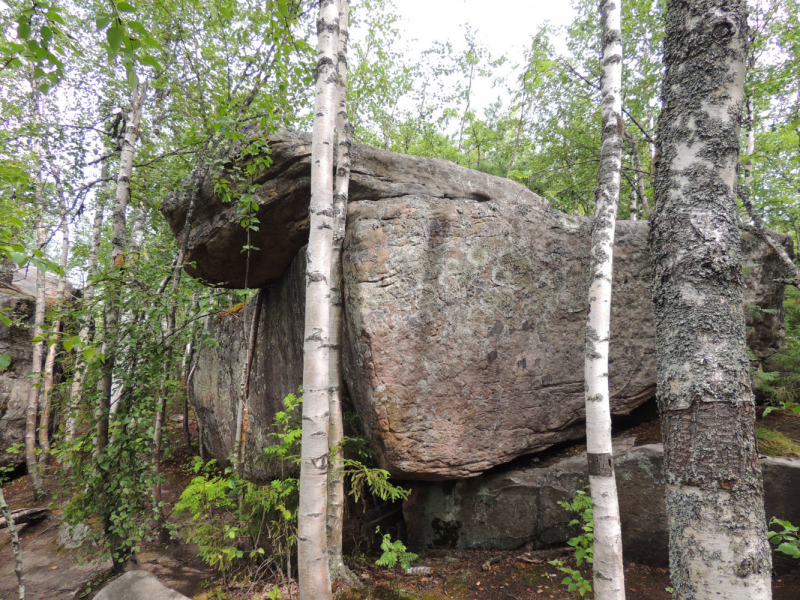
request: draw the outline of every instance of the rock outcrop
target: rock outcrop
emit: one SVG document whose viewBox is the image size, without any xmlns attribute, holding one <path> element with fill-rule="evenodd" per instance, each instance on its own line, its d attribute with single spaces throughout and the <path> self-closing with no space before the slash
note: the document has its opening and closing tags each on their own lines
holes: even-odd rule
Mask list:
<svg viewBox="0 0 800 600">
<path fill-rule="evenodd" d="M 353 179 L 344 252 L 345 324 L 344 364 L 346 384 L 382 467 L 397 477 L 411 479 L 452 479 L 474 476 L 510 460 L 583 435 L 583 335 L 587 310 L 589 248 L 592 219 L 558 213 L 521 185 L 439 160 L 410 157 L 356 145 L 353 150 Z M 647 244 L 648 222 L 618 222 L 616 239 L 610 377 L 613 413 L 624 415 L 655 395 L 654 329 Z M 304 134 L 287 134 L 270 138 L 273 165 L 255 177 L 261 225 L 250 244 L 262 249 L 251 258 L 249 282 L 254 285 L 281 278 L 278 286 L 302 287 L 302 263 L 285 271 L 306 239 L 310 140 Z M 212 175 L 203 182 L 189 242 L 190 273 L 234 287 L 243 284 L 245 235 L 232 208 L 214 196 Z M 780 274 L 779 261 L 761 241 L 744 236 L 750 343 L 756 357 L 770 356 L 783 337 L 782 286 L 771 281 Z M 296 346 L 263 355 L 262 371 L 289 373 L 285 355 L 299 361 L 303 306 L 275 308 L 281 327 L 296 334 L 281 339 Z M 263 410 L 262 423 L 270 423 L 281 398 L 295 387 L 282 379 L 270 380 L 271 391 L 252 403 L 251 415 Z M 217 387 L 220 397 L 207 400 L 225 409 L 217 411 L 216 424 L 230 422 L 239 381 Z M 182 230 L 187 207 L 175 195 L 162 208 L 176 233 Z M 225 359 L 244 346 L 242 338 L 231 338 L 216 361 L 210 360 L 203 369 L 228 369 Z"/>
<path fill-rule="evenodd" d="M 295 392 L 302 383 L 303 320 L 305 297 L 304 277 L 305 265 L 305 252 L 301 250 L 284 276 L 266 289 L 259 322 L 257 342 L 252 366 L 245 459 L 245 469 L 250 478 L 262 481 L 273 475 L 279 466 L 265 463 L 262 457 L 262 448 L 276 443 L 273 424 L 275 413 L 283 409 L 282 400 L 289 392 Z M 190 396 L 200 423 L 201 442 L 221 464 L 227 464 L 233 450 L 236 408 L 240 395 L 246 348 L 244 329 L 251 326 L 254 303 L 250 302 L 246 309 L 235 313 L 221 311 L 209 324 L 209 332 L 220 345 L 202 348 L 199 353 L 197 366 L 191 382 Z"/>
<path fill-rule="evenodd" d="M 155 575 L 146 571 L 136 570 L 126 573 L 101 590 L 95 597 L 96 600 L 189 600 L 189 598 L 178 592 L 170 589 L 163 585 Z"/>
<path fill-rule="evenodd" d="M 24 443 L 26 420 L 26 412 L 30 387 L 29 377 L 32 361 L 31 328 L 35 306 L 35 298 L 13 288 L 0 285 L 0 312 L 12 321 L 10 327 L 0 322 L 0 354 L 7 354 L 12 360 L 8 368 L 0 372 L 0 467 L 15 467 L 24 463 L 24 453 L 20 451 L 13 453 L 7 452 L 10 448 Z"/>
<path fill-rule="evenodd" d="M 562 545 L 578 531 L 568 523 L 576 516 L 559 505 L 559 501 L 569 501 L 588 484 L 586 453 L 556 459 L 521 459 L 522 464 L 499 469 L 478 477 L 454 482 L 422 482 L 414 484 L 412 495 L 404 504 L 404 513 L 409 533 L 409 543 L 412 550 L 445 547 L 467 549 L 515 549 L 527 545 L 536 549 Z M 628 560 L 659 566 L 668 566 L 668 532 L 663 478 L 663 446 L 659 444 L 634 446 L 632 437 L 614 441 L 615 468 L 620 504 L 624 553 Z M 800 485 L 800 459 L 763 457 L 760 462 L 764 475 L 766 515 L 800 523 L 800 505 L 795 501 L 796 491 Z"/>
</svg>

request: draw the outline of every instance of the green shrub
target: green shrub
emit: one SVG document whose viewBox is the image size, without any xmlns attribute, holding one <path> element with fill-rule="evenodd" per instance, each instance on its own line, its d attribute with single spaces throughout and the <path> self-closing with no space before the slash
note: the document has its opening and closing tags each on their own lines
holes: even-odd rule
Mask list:
<svg viewBox="0 0 800 600">
<path fill-rule="evenodd" d="M 571 538 L 567 543 L 575 549 L 577 567 L 581 567 L 584 562 L 591 564 L 593 560 L 594 543 L 592 498 L 585 492 L 579 489 L 571 502 L 559 501 L 558 504 L 570 512 L 576 513 L 579 517 L 569 522 L 570 526 L 580 525 L 582 532 L 579 536 Z M 592 590 L 591 582 L 585 579 L 578 569 L 573 569 L 560 560 L 553 560 L 548 562 L 559 570 L 567 575 L 562 582 L 570 592 L 576 592 L 582 597 Z"/>
</svg>

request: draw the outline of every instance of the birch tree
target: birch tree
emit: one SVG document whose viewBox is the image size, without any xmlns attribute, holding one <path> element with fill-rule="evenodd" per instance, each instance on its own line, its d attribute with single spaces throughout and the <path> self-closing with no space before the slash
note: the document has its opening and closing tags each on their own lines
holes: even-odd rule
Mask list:
<svg viewBox="0 0 800 600">
<path fill-rule="evenodd" d="M 766 536 L 762 475 L 758 460 L 755 432 L 755 410 L 747 357 L 743 302 L 740 238 L 736 210 L 738 158 L 748 32 L 745 0 L 671 0 L 668 5 L 664 50 L 666 70 L 663 83 L 655 163 L 655 207 L 650 233 L 651 254 L 654 266 L 653 291 L 656 324 L 657 392 L 665 451 L 666 507 L 669 523 L 671 576 L 675 599 L 740 598 L 759 600 L 771 598 L 771 553 Z"/>
<path fill-rule="evenodd" d="M 40 266 L 36 274 L 36 291 L 33 336 L 34 341 L 32 355 L 31 382 L 26 417 L 25 451 L 28 474 L 35 500 L 42 500 L 46 494 L 38 465 L 36 435 L 44 344 L 42 339 L 46 305 L 46 284 L 45 273 Z M 39 250 L 43 251 L 47 241 L 44 222 L 44 194 L 42 174 L 42 141 L 37 135 L 34 142 L 34 155 L 37 162 L 34 187 L 36 207 L 36 241 Z M 32 77 L 31 81 L 34 124 L 38 129 L 41 121 L 40 99 L 36 79 Z"/>
<path fill-rule="evenodd" d="M 595 534 L 594 570 L 594 588 L 596 597 L 605 600 L 625 600 L 621 529 L 618 497 L 613 465 L 609 381 L 609 353 L 614 237 L 620 190 L 624 126 L 621 97 L 622 65 L 621 11 L 618 0 L 602 0 L 600 6 L 602 18 L 603 68 L 601 83 L 601 104 L 602 126 L 599 179 L 596 194 L 596 209 L 591 248 L 591 281 L 589 291 L 589 314 L 586 332 L 585 362 L 586 418 L 588 470 L 592 496 Z"/>
<path fill-rule="evenodd" d="M 339 7 L 339 31 L 337 61 L 338 85 L 338 108 L 336 114 L 337 152 L 335 187 L 333 198 L 334 218 L 331 272 L 330 389 L 330 426 L 329 441 L 331 462 L 329 472 L 327 527 L 327 540 L 331 575 L 333 580 L 352 586 L 361 583 L 344 564 L 342 553 L 342 527 L 345 498 L 344 485 L 344 458 L 342 444 L 344 437 L 342 411 L 343 380 L 342 375 L 342 313 L 343 297 L 342 254 L 346 223 L 351 162 L 350 153 L 353 129 L 348 117 L 347 106 L 347 54 L 349 34 L 349 0 L 337 0 Z"/>
<path fill-rule="evenodd" d="M 339 26 L 338 6 L 335 0 L 321 0 L 317 23 L 318 45 L 311 168 L 310 231 L 307 255 L 304 342 L 302 434 L 298 523 L 298 575 L 301 600 L 324 600 L 332 597 L 327 551 L 326 520 L 328 464 L 328 436 L 330 401 L 331 256 L 333 236 L 333 158 L 335 109 L 338 89 L 336 67 Z"/>
</svg>

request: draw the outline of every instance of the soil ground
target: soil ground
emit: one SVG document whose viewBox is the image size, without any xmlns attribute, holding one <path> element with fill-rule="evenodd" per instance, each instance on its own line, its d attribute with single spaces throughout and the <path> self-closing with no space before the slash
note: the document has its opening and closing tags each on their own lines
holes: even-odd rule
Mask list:
<svg viewBox="0 0 800 600">
<path fill-rule="evenodd" d="M 562 583 L 565 575 L 544 560 L 522 551 L 503 552 L 493 551 L 433 550 L 422 555 L 415 564 L 431 567 L 430 574 L 412 576 L 374 566 L 375 556 L 363 556 L 349 565 L 366 587 L 344 594 L 342 600 L 476 600 L 571 599 L 579 596 L 569 593 Z M 23 525 L 20 531 L 29 599 L 64 600 L 90 598 L 108 581 L 110 564 L 93 562 L 93 549 L 59 550 L 56 546 L 60 512 L 56 507 L 47 519 L 37 524 Z M 255 585 L 231 583 L 223 584 L 222 579 L 196 557 L 196 548 L 177 540 L 171 547 L 150 546 L 138 555 L 138 563 L 131 568 L 153 571 L 167 586 L 197 600 L 262 600 L 275 584 L 283 593 L 283 598 L 298 598 L 296 583 L 288 585 L 280 581 L 262 583 Z M 669 575 L 667 570 L 640 565 L 626 564 L 626 588 L 628 600 L 669 600 Z M 166 468 L 167 480 L 163 496 L 169 505 L 176 501 L 191 477 L 189 455 L 179 453 Z M 8 531 L 3 528 L 0 532 L 0 600 L 12 600 L 18 598 Z M 779 432 L 800 444 L 800 417 L 774 412 L 759 420 L 760 427 Z M 800 572 L 800 567 L 791 574 L 778 576 L 773 580 L 774 600 L 800 600 Z M 21 478 L 5 488 L 6 498 L 12 509 L 34 506 L 27 478 Z M 637 438 L 637 444 L 660 442 L 659 422 L 641 422 L 621 429 L 620 434 Z M 582 452 L 581 446 L 573 446 L 553 453 L 562 456 Z M 568 554 L 560 558 L 574 568 L 574 561 Z M 583 576 L 591 578 L 591 571 L 583 567 Z"/>
</svg>

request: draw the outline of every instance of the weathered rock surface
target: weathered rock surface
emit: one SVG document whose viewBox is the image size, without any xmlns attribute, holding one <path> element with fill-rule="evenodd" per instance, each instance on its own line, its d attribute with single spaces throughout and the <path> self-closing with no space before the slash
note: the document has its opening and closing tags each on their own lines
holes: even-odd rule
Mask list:
<svg viewBox="0 0 800 600">
<path fill-rule="evenodd" d="M 530 543 L 535 549 L 562 545 L 577 532 L 568 523 L 575 517 L 556 503 L 571 500 L 588 482 L 586 453 L 549 462 L 542 466 L 526 458 L 527 465 L 499 469 L 481 476 L 456 482 L 421 482 L 413 484 L 412 496 L 404 503 L 404 513 L 409 533 L 410 548 L 417 550 L 436 547 L 514 549 Z M 632 437 L 616 441 L 614 448 L 616 477 L 620 502 L 624 552 L 626 559 L 659 566 L 668 566 L 668 531 L 665 504 L 665 486 L 662 478 L 663 448 L 661 444 L 634 446 Z M 800 523 L 800 506 L 795 499 L 800 485 L 800 459 L 765 457 L 761 461 L 765 482 L 766 515 Z"/>
<path fill-rule="evenodd" d="M 156 576 L 146 571 L 137 570 L 126 573 L 104 588 L 95 596 L 95 600 L 189 600 L 188 597 L 163 585 Z"/>
<path fill-rule="evenodd" d="M 15 467 L 24 463 L 24 456 L 23 452 L 9 453 L 8 449 L 15 445 L 24 443 L 27 405 L 31 381 L 27 378 L 31 371 L 32 351 L 30 328 L 35 307 L 35 298 L 14 289 L 0 286 L 0 310 L 11 309 L 3 314 L 12 320 L 10 327 L 0 322 L 0 354 L 8 354 L 12 360 L 10 366 L 0 373 L 0 467 Z"/>
<path fill-rule="evenodd" d="M 302 249 L 284 276 L 268 288 L 262 306 L 251 376 L 248 430 L 246 441 L 245 465 L 247 476 L 261 482 L 274 473 L 275 465 L 266 465 L 262 459 L 262 448 L 275 444 L 273 423 L 275 413 L 283 409 L 282 399 L 290 392 L 295 392 L 302 383 L 303 320 L 305 297 L 304 277 L 305 253 Z M 244 325 L 251 326 L 254 303 L 250 302 L 247 308 L 235 314 L 221 312 L 210 324 L 210 335 L 220 341 L 219 346 L 201 349 L 191 385 L 191 398 L 201 425 L 202 443 L 221 464 L 226 464 L 232 454 L 237 403 L 241 393 L 242 372 L 246 351 Z"/>
<path fill-rule="evenodd" d="M 247 287 L 259 287 L 282 275 L 308 240 L 308 216 L 311 157 L 311 134 L 282 130 L 280 134 L 267 137 L 271 151 L 272 166 L 254 176 L 253 182 L 259 186 L 257 193 L 259 229 L 251 232 L 250 244 L 260 249 L 252 254 Z M 448 161 L 408 156 L 354 144 L 352 151 L 353 166 L 350 187 L 350 200 L 387 198 L 418 194 L 441 198 L 457 198 L 481 201 L 518 195 L 538 200 L 538 196 L 511 181 L 460 167 Z M 210 171 L 201 183 L 187 250 L 187 272 L 212 284 L 233 288 L 244 288 L 246 267 L 241 250 L 248 243 L 245 230 L 241 227 L 236 205 L 224 202 L 214 191 L 218 174 Z M 189 199 L 177 192 L 164 199 L 161 209 L 175 235 L 183 232 Z M 228 151 L 228 167 L 232 165 L 242 146 L 238 143 Z M 234 180 L 229 187 L 234 191 L 239 188 Z"/>
<path fill-rule="evenodd" d="M 494 466 L 583 435 L 583 335 L 587 311 L 589 248 L 592 220 L 555 212 L 523 186 L 439 160 L 409 157 L 362 146 L 353 147 L 353 180 L 344 257 L 345 321 L 344 367 L 346 383 L 381 465 L 398 477 L 412 479 L 451 479 L 474 476 Z M 653 396 L 655 389 L 654 331 L 647 246 L 647 222 L 618 222 L 616 239 L 610 377 L 613 413 L 626 414 Z M 252 285 L 281 276 L 307 234 L 309 138 L 302 134 L 271 138 L 274 166 L 258 176 L 261 229 L 251 243 L 263 249 L 250 261 Z M 190 241 L 190 259 L 198 262 L 191 272 L 214 282 L 241 286 L 245 264 L 240 248 L 246 242 L 234 210 L 215 198 L 210 175 L 203 184 Z M 749 343 L 758 357 L 772 354 L 783 336 L 782 287 L 770 281 L 779 271 L 778 261 L 764 243 L 746 236 L 744 246 L 748 278 L 747 303 L 777 312 L 750 311 Z M 292 356 L 301 357 L 302 305 L 280 322 L 296 334 Z M 174 198 L 163 209 L 175 231 L 181 230 L 186 208 Z M 280 285 L 302 286 L 302 265 L 296 265 Z M 281 361 L 262 368 L 284 371 L 285 358 L 269 353 L 266 359 Z M 231 421 L 230 409 L 217 422 Z M 238 390 L 238 381 L 231 381 L 229 389 Z M 241 340 L 228 347 L 243 348 Z"/>
</svg>

